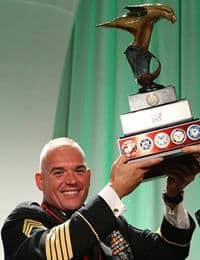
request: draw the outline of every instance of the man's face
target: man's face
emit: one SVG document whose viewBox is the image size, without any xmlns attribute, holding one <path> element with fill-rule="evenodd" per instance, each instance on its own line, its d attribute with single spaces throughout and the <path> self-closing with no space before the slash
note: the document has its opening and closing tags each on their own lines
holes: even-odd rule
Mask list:
<svg viewBox="0 0 200 260">
<path fill-rule="evenodd" d="M 82 154 L 76 147 L 68 146 L 63 146 L 55 148 L 48 152 L 44 162 L 44 166 L 41 173 L 36 173 L 36 182 L 39 189 L 43 191 L 44 199 L 46 201 L 50 204 L 64 211 L 77 209 L 81 207 L 87 197 L 90 183 L 90 170 L 86 166 L 84 158 Z"/>
</svg>

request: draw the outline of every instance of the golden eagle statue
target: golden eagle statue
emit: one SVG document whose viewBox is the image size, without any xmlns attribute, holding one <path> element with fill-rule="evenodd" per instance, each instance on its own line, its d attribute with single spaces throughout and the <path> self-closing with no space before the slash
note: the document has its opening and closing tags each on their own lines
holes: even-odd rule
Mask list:
<svg viewBox="0 0 200 260">
<path fill-rule="evenodd" d="M 118 28 L 125 30 L 133 34 L 134 38 L 133 42 L 128 48 L 126 51 L 127 58 L 136 76 L 138 83 L 145 86 L 149 85 L 152 91 L 152 81 L 157 78 L 160 73 L 161 64 L 157 58 L 152 54 L 148 50 L 149 43 L 150 41 L 154 23 L 156 23 L 160 18 L 164 18 L 174 23 L 176 20 L 176 16 L 173 10 L 169 6 L 161 4 L 145 4 L 141 5 L 127 6 L 124 8 L 128 10 L 127 14 L 126 14 L 113 20 L 112 21 L 96 25 L 98 26 Z M 159 65 L 156 71 L 149 73 L 150 60 L 153 56 L 158 61 Z M 130 47 L 132 47 L 132 53 L 130 53 Z M 133 47 L 136 50 L 133 54 Z M 148 89 L 146 87 L 145 91 Z"/>
</svg>

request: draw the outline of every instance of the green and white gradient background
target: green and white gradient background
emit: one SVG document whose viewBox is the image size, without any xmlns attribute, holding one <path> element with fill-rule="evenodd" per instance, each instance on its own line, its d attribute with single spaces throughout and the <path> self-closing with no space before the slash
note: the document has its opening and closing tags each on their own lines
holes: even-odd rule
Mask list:
<svg viewBox="0 0 200 260">
<path fill-rule="evenodd" d="M 123 53 L 132 38 L 127 32 L 118 30 L 95 28 L 96 24 L 110 20 L 124 13 L 123 7 L 132 4 L 156 3 L 158 1 L 125 0 L 0 0 L 0 129 L 1 143 L 0 154 L 1 175 L 0 190 L 1 205 L 0 212 L 0 224 L 17 203 L 26 200 L 35 200 L 40 202 L 41 196 L 34 183 L 34 172 L 38 166 L 39 153 L 44 143 L 54 136 L 62 136 L 67 135 L 78 140 L 85 151 L 89 165 L 93 172 L 92 184 L 90 196 L 98 192 L 107 183 L 110 164 L 119 154 L 116 142 L 117 138 L 122 135 L 119 114 L 129 112 L 127 96 L 137 92 L 137 87 L 133 79 L 133 75 Z M 170 0 L 161 2 L 172 6 L 177 16 L 177 22 L 173 25 L 165 20 L 161 20 L 155 25 L 149 50 L 158 57 L 163 65 L 158 82 L 167 85 L 171 84 L 175 85 L 178 98 L 187 97 L 190 102 L 194 117 L 200 117 L 200 86 L 199 82 L 200 72 L 200 52 L 199 48 L 200 36 L 200 2 L 196 0 Z M 139 227 L 156 230 L 162 218 L 163 206 L 161 195 L 165 179 L 158 180 L 142 184 L 135 192 L 124 199 L 127 209 L 125 215 L 130 223 Z M 200 206 L 200 180 L 198 176 L 193 184 L 185 190 L 185 205 L 192 215 Z M 200 229 L 198 226 L 193 237 L 189 260 L 199 260 Z M 0 260 L 3 259 L 3 251 L 1 246 Z"/>
</svg>

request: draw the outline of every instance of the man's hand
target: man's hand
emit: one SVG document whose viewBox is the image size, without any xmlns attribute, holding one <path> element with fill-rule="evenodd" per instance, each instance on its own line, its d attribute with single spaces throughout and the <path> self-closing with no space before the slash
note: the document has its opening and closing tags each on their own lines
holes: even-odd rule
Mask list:
<svg viewBox="0 0 200 260">
<path fill-rule="evenodd" d="M 183 174 L 179 175 L 177 175 L 169 176 L 167 178 L 166 189 L 166 193 L 168 197 L 175 197 L 183 191 L 185 187 L 195 179 L 195 175 L 186 176 Z"/>
<path fill-rule="evenodd" d="M 128 158 L 122 155 L 114 162 L 111 169 L 110 180 L 110 184 L 111 186 L 116 192 L 120 198 L 128 194 L 134 190 L 142 181 L 145 173 L 153 166 L 158 164 L 163 160 L 162 158 L 146 159 L 138 161 L 128 161 Z"/>
<path fill-rule="evenodd" d="M 181 193 L 188 184 L 192 182 L 195 178 L 196 174 L 200 172 L 200 165 L 197 159 L 196 158 L 197 154 L 193 154 L 198 152 L 200 152 L 200 145 L 197 146 L 187 147 L 186 147 L 182 149 L 185 154 L 185 155 L 180 157 L 168 159 L 167 160 L 163 162 L 165 171 L 167 176 L 168 176 L 166 186 L 166 191 L 167 197 L 171 198 L 175 197 Z"/>
<path fill-rule="evenodd" d="M 200 144 L 195 145 L 189 146 L 182 148 L 182 152 L 188 154 L 192 153 L 196 158 L 199 163 L 200 163 Z"/>
</svg>

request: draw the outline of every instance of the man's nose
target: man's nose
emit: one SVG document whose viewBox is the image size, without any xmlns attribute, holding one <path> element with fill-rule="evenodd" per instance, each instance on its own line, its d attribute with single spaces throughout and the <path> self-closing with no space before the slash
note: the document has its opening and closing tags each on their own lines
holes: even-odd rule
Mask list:
<svg viewBox="0 0 200 260">
<path fill-rule="evenodd" d="M 65 175 L 65 183 L 69 184 L 73 184 L 76 183 L 76 173 L 75 175 L 74 171 L 70 170 L 66 172 Z"/>
</svg>

